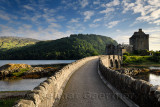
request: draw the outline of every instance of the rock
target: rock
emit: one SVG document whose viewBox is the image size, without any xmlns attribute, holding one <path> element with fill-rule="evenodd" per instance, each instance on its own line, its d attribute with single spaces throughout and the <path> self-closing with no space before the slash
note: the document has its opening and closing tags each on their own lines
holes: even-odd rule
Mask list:
<svg viewBox="0 0 160 107">
<path fill-rule="evenodd" d="M 160 90 L 160 86 L 158 85 L 154 85 L 156 86 L 152 86 L 150 89 L 150 93 L 154 93 L 156 90 Z"/>
<path fill-rule="evenodd" d="M 30 65 L 26 64 L 6 64 L 0 67 L 0 77 L 2 77 L 2 78 L 8 75 L 13 73 L 14 72 L 19 72 L 23 70 L 24 71 L 30 70 L 32 67 Z"/>
<path fill-rule="evenodd" d="M 20 101 L 15 105 L 12 107 L 36 107 L 33 101 L 29 100 L 20 99 L 22 100 L 18 100 Z"/>
<path fill-rule="evenodd" d="M 40 72 L 45 70 L 41 67 L 35 67 L 30 71 L 33 72 Z"/>
<path fill-rule="evenodd" d="M 0 71 L 4 71 L 5 70 L 9 71 L 14 72 L 20 69 L 25 68 L 32 68 L 30 65 L 26 64 L 6 64 L 0 67 Z"/>
<path fill-rule="evenodd" d="M 154 93 L 157 99 L 158 98 L 160 97 L 160 90 L 156 90 Z"/>
</svg>

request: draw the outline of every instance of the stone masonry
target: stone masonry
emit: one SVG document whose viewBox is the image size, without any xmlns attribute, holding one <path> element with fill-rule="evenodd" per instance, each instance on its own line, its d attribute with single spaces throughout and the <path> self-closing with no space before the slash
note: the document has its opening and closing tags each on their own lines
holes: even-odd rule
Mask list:
<svg viewBox="0 0 160 107">
<path fill-rule="evenodd" d="M 108 55 L 101 57 L 99 63 L 99 68 L 101 73 L 107 81 L 111 84 L 116 88 L 121 91 L 124 95 L 128 97 L 141 107 L 160 107 L 160 86 L 154 86 L 148 82 L 140 79 L 135 79 L 131 77 L 130 76 L 125 74 L 121 74 L 120 72 L 110 69 L 111 65 L 110 63 L 109 65 L 110 60 L 113 59 L 113 55 Z M 115 59 L 117 55 L 114 55 L 114 57 Z"/>
<path fill-rule="evenodd" d="M 149 50 L 149 34 L 145 34 L 142 30 L 143 29 L 139 29 L 139 31 L 138 32 L 134 32 L 133 36 L 129 39 L 130 43 L 130 45 L 133 45 L 133 50 L 147 50 L 145 49 Z"/>
<path fill-rule="evenodd" d="M 89 57 L 78 60 L 70 64 L 69 64 L 62 69 L 60 70 L 54 75 L 50 77 L 46 80 L 44 82 L 40 83 L 40 85 L 34 88 L 30 93 L 26 94 L 26 95 L 24 99 L 20 99 L 13 107 L 55 107 L 58 103 L 61 98 L 63 91 L 69 79 L 74 72 L 86 63 L 91 60 L 98 58 L 98 56 L 92 56 L 94 57 Z"/>
</svg>

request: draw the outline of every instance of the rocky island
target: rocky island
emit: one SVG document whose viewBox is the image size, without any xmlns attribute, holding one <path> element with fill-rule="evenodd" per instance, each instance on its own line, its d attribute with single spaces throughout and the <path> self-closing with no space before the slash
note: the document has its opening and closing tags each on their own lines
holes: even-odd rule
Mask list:
<svg viewBox="0 0 160 107">
<path fill-rule="evenodd" d="M 54 67 L 54 65 L 52 66 L 48 65 L 50 66 L 46 66 L 40 67 L 41 65 L 39 67 L 35 66 L 34 67 L 30 65 L 26 64 L 6 64 L 0 67 L 0 79 L 10 79 L 25 78 L 33 78 L 31 79 L 36 78 L 47 77 L 52 75 L 64 65 L 58 65 L 60 66 L 55 65 Z"/>
</svg>

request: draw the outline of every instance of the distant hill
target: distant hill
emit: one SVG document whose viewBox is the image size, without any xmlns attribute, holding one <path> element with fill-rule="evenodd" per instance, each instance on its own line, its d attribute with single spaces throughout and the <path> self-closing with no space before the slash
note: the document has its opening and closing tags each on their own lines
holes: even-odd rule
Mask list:
<svg viewBox="0 0 160 107">
<path fill-rule="evenodd" d="M 7 50 L 13 48 L 20 47 L 32 44 L 36 44 L 34 43 L 38 42 L 38 40 L 29 38 L 14 37 L 10 36 L 9 37 L 3 36 L 5 37 L 0 37 L 0 49 L 1 51 L 4 50 L 2 51 Z"/>
<path fill-rule="evenodd" d="M 71 37 L 65 37 L 60 39 L 47 41 L 42 41 L 35 43 L 37 44 L 32 45 L 8 50 L 4 52 L 0 52 L 0 59 L 40 59 L 79 59 L 84 57 L 102 54 L 106 53 L 105 52 L 106 43 L 107 44 L 112 44 L 117 45 L 117 42 L 111 38 L 109 37 L 99 35 L 91 34 L 73 34 L 69 36 Z"/>
</svg>

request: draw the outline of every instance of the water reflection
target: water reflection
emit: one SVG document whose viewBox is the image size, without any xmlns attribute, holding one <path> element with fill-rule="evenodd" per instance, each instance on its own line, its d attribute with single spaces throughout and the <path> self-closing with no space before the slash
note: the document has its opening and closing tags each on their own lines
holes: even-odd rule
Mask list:
<svg viewBox="0 0 160 107">
<path fill-rule="evenodd" d="M 71 63 L 75 61 L 76 60 L 0 60 L 0 66 L 2 66 L 2 65 L 10 63 L 20 64 L 24 63 L 23 64 L 35 65 L 44 64 L 58 64 L 67 63 L 65 64 L 70 63 Z"/>
<path fill-rule="evenodd" d="M 160 67 L 149 67 L 149 69 L 154 70 L 152 69 L 160 70 Z"/>
<path fill-rule="evenodd" d="M 155 66 L 148 67 L 142 66 L 144 67 L 140 66 L 130 66 L 132 67 L 129 66 L 127 67 L 123 67 L 126 68 L 134 68 L 143 69 L 144 68 L 149 69 L 151 70 L 147 73 L 141 73 L 135 76 L 134 77 L 134 78 L 139 79 L 141 79 L 147 81 L 153 85 L 160 85 L 160 67 L 153 67 Z"/>
<path fill-rule="evenodd" d="M 160 75 L 150 74 L 149 75 L 149 82 L 154 85 L 160 85 Z"/>
<path fill-rule="evenodd" d="M 33 90 L 35 86 L 36 87 L 37 86 L 42 82 L 48 78 L 41 78 L 39 79 L 28 79 L 14 80 L 6 80 L 8 81 L 1 80 L 0 83 L 0 91 L 12 91 L 27 90 Z"/>
</svg>

